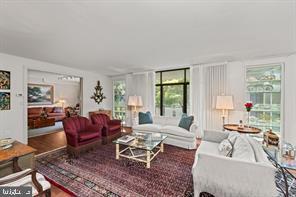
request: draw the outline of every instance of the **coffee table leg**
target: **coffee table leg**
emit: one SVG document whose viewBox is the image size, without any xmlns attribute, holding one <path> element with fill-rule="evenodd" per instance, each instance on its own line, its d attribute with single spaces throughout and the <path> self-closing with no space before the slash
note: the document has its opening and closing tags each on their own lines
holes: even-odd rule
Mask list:
<svg viewBox="0 0 296 197">
<path fill-rule="evenodd" d="M 164 144 L 162 142 L 160 145 L 160 151 L 163 152 L 164 152 Z"/>
<path fill-rule="evenodd" d="M 147 168 L 150 168 L 150 151 L 147 151 Z"/>
<path fill-rule="evenodd" d="M 119 144 L 116 144 L 116 158 L 118 161 L 119 157 Z"/>
</svg>

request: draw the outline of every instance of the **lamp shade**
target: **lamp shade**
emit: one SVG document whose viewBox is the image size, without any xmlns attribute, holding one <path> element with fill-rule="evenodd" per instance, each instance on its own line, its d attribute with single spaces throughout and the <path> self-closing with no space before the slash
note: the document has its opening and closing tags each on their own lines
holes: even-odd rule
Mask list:
<svg viewBox="0 0 296 197">
<path fill-rule="evenodd" d="M 128 99 L 128 106 L 131 106 L 142 107 L 143 105 L 142 97 L 140 96 L 136 96 L 137 95 L 133 96 L 129 96 Z"/>
<path fill-rule="evenodd" d="M 128 99 L 128 106 L 138 106 L 136 105 L 137 103 L 137 96 L 129 96 Z"/>
<path fill-rule="evenodd" d="M 142 107 L 143 105 L 142 97 L 141 96 L 137 96 L 137 105 L 138 107 Z"/>
<path fill-rule="evenodd" d="M 233 109 L 234 108 L 233 105 L 233 97 L 231 96 L 217 96 L 216 105 L 216 109 L 229 110 Z"/>
</svg>

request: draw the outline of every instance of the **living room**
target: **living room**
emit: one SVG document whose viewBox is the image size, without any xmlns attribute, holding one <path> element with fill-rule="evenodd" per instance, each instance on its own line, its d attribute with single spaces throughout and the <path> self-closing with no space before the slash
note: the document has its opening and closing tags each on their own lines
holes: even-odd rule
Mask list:
<svg viewBox="0 0 296 197">
<path fill-rule="evenodd" d="M 296 1 L 226 1 L 183 1 L 137 2 L 133 1 L 111 2 L 91 1 L 83 2 L 29 1 L 3 2 L 0 8 L 0 53 L 0 136 L 0 187 L 4 190 L 12 186 L 29 189 L 31 195 L 62 196 L 255 196 L 295 196 L 296 158 L 296 136 L 294 131 L 296 127 L 296 90 L 294 86 L 296 70 Z M 51 110 L 46 116 L 46 121 L 51 113 L 65 113 L 66 107 L 76 108 L 78 103 L 77 114 L 55 118 L 54 122 L 44 121 L 40 127 L 40 120 L 47 109 Z M 39 108 L 38 117 L 33 124 L 29 108 Z M 37 130 L 32 136 L 36 136 L 33 147 L 28 126 Z M 44 93 L 42 101 L 31 95 L 36 95 L 36 89 Z M 14 173 L 17 162 L 23 172 Z M 7 168 L 7 162 L 13 164 L 13 169 Z M 20 184 L 19 180 L 25 181 L 28 185 Z M 67 84 L 62 91 L 59 86 Z M 59 127 L 51 130 L 52 125 Z"/>
</svg>

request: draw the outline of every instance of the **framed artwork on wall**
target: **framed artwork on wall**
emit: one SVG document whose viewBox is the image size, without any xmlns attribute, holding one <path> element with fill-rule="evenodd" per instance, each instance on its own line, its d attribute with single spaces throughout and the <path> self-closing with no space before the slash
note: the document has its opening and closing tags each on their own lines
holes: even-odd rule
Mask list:
<svg viewBox="0 0 296 197">
<path fill-rule="evenodd" d="M 54 88 L 52 85 L 34 84 L 28 84 L 28 105 L 50 105 L 54 103 Z"/>
<path fill-rule="evenodd" d="M 10 110 L 10 101 L 11 103 L 10 96 L 10 92 L 0 92 L 0 110 Z"/>
<path fill-rule="evenodd" d="M 0 90 L 9 90 L 10 88 L 10 72 L 8 71 L 0 70 Z"/>
</svg>

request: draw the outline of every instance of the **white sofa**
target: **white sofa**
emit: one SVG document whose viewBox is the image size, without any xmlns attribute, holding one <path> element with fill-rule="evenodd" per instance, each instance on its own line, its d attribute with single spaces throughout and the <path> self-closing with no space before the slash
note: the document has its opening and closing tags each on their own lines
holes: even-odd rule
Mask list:
<svg viewBox="0 0 296 197">
<path fill-rule="evenodd" d="M 228 132 L 216 131 L 205 131 L 204 136 L 199 147 L 198 146 L 192 171 L 194 184 L 194 196 L 198 197 L 201 192 L 207 192 L 218 197 L 248 197 L 252 196 L 261 197 L 271 197 L 278 196 L 275 183 L 275 175 L 276 169 L 268 160 L 266 155 L 260 143 L 249 136 L 245 135 L 240 135 L 247 139 L 255 156 L 254 161 L 249 161 L 232 157 L 227 157 L 220 154 L 218 148 L 221 141 L 229 137 L 229 135 L 233 135 Z M 233 154 L 237 150 L 233 149 Z"/>
<path fill-rule="evenodd" d="M 160 116 L 162 117 L 153 117 L 153 124 L 143 124 L 139 125 L 137 124 L 132 127 L 133 132 L 150 133 L 160 133 L 164 134 L 168 136 L 164 143 L 188 149 L 195 149 L 196 147 L 196 142 L 197 124 L 195 123 L 192 124 L 189 131 L 185 129 L 178 127 L 179 122 L 181 118 L 170 117 L 166 117 Z"/>
</svg>

